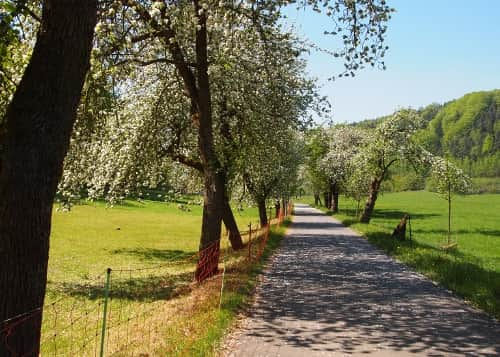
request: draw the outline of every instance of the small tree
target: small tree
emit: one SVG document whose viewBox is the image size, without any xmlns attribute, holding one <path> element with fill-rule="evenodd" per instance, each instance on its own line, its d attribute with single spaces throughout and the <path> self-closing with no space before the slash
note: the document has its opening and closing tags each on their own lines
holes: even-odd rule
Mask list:
<svg viewBox="0 0 500 357">
<path fill-rule="evenodd" d="M 471 185 L 470 178 L 466 175 L 465 175 L 461 169 L 457 167 L 447 160 L 441 157 L 433 157 L 431 163 L 431 175 L 436 183 L 436 191 L 448 202 L 448 220 L 447 247 L 450 247 L 451 243 L 451 216 L 452 196 L 456 193 L 465 193 L 470 189 Z"/>
<path fill-rule="evenodd" d="M 346 196 L 351 198 L 355 200 L 356 204 L 355 217 L 358 217 L 359 215 L 361 205 L 361 201 L 366 198 L 369 192 L 370 186 L 370 173 L 364 168 L 355 166 L 360 163 L 355 160 L 352 164 L 352 170 L 349 175 L 344 181 L 343 185 L 343 189 Z"/>
</svg>

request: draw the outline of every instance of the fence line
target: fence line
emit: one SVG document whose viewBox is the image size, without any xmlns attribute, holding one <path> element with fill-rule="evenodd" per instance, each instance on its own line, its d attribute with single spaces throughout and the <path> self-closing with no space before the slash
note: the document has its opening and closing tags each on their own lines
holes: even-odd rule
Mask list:
<svg viewBox="0 0 500 357">
<path fill-rule="evenodd" d="M 42 333 L 40 351 L 41 355 L 56 356 L 107 356 L 122 355 L 125 350 L 127 355 L 147 355 L 163 348 L 168 348 L 166 334 L 170 322 L 176 319 L 172 315 L 170 301 L 186 292 L 191 292 L 197 286 L 205 287 L 215 284 L 219 292 L 218 304 L 220 309 L 225 286 L 226 269 L 241 265 L 248 267 L 262 256 L 269 238 L 271 225 L 281 226 L 286 213 L 292 212 L 289 205 L 286 209 L 282 208 L 276 218 L 268 220 L 266 227 L 250 223 L 247 231 L 240 232 L 244 243 L 248 246 L 247 250 L 234 251 L 230 249 L 227 236 L 210 244 L 204 250 L 175 262 L 162 264 L 152 267 L 128 269 L 107 269 L 106 274 L 98 277 L 90 283 L 72 292 L 72 296 L 58 299 L 39 308 L 0 322 L 0 348 L 4 347 L 12 356 L 33 355 L 35 350 L 28 354 L 15 351 L 12 341 L 18 331 L 39 319 L 43 311 Z M 226 247 L 221 244 L 225 240 Z"/>
</svg>

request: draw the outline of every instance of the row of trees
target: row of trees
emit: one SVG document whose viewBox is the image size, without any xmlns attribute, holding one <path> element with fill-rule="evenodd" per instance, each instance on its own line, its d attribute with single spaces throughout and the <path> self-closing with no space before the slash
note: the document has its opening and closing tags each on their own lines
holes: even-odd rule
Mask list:
<svg viewBox="0 0 500 357">
<path fill-rule="evenodd" d="M 309 133 L 307 144 L 309 161 L 306 170 L 317 205 L 321 203 L 320 193 L 324 195 L 324 205 L 334 212 L 338 211 L 338 197 L 341 192 L 357 201 L 359 210 L 361 200 L 365 199 L 365 204 L 359 216 L 360 221 L 366 223 L 370 221 L 382 184 L 389 176 L 390 170 L 398 164 L 414 170 L 419 175 L 429 175 L 436 179 L 438 191 L 448 200 L 451 212 L 451 195 L 455 192 L 466 192 L 470 186 L 469 178 L 457 167 L 447 160 L 426 150 L 420 142 L 418 134 L 425 121 L 418 112 L 410 109 L 404 109 L 378 122 L 375 128 L 342 125 L 329 128 L 317 128 Z"/>
<path fill-rule="evenodd" d="M 230 239 L 234 249 L 242 248 L 241 238 L 229 204 L 232 187 L 257 180 L 268 171 L 276 177 L 276 184 L 269 188 L 251 185 L 254 195 L 268 197 L 285 178 L 277 165 L 280 161 L 292 164 L 297 155 L 281 160 L 280 155 L 288 155 L 287 146 L 295 131 L 304 124 L 306 112 L 317 100 L 313 83 L 304 76 L 303 63 L 297 56 L 300 51 L 295 46 L 295 39 L 288 34 L 276 33 L 273 46 L 259 46 L 258 34 L 249 27 L 245 29 L 237 48 L 226 49 L 224 54 L 216 53 L 211 67 L 210 104 L 211 118 L 208 133 L 203 132 L 202 118 L 196 109 L 192 99 L 185 91 L 186 84 L 170 64 L 161 62 L 137 67 L 133 64 L 119 64 L 128 67 L 123 77 L 103 71 L 101 75 L 112 76 L 111 88 L 100 88 L 98 93 L 87 92 L 91 101 L 104 97 L 112 96 L 111 103 L 104 102 L 96 116 L 94 105 L 83 109 L 78 117 L 60 188 L 65 195 L 72 196 L 82 191 L 94 197 L 106 196 L 110 200 L 125 196 L 142 188 L 164 183 L 174 161 L 189 168 L 194 177 L 200 176 L 204 182 L 205 200 L 201 250 L 218 239 L 222 219 L 230 233 Z M 201 160 L 200 149 L 204 144 L 214 156 L 211 160 Z M 255 164 L 262 160 L 269 161 L 265 169 Z M 216 168 L 213 172 L 205 167 L 209 163 Z M 268 223 L 263 208 L 263 224 Z M 237 51 L 239 57 L 231 56 L 231 51 Z"/>
<path fill-rule="evenodd" d="M 1 76 L 0 103 L 0 248 L 3 264 L 0 274 L 0 321 L 43 307 L 45 291 L 52 205 L 58 187 L 63 195 L 81 194 L 114 199 L 142 187 L 160 184 L 176 161 L 199 174 L 203 183 L 204 196 L 200 251 L 219 240 L 222 220 L 229 229 L 233 246 L 238 249 L 242 244 L 229 204 L 230 191 L 236 181 L 243 182 L 259 206 L 274 192 L 285 194 L 293 189 L 299 153 L 294 143 L 298 129 L 304 126 L 308 111 L 321 103 L 312 82 L 305 77 L 300 54 L 307 48 L 290 33 L 283 32 L 280 25 L 282 6 L 309 7 L 332 18 L 332 27 L 327 34 L 340 36 L 342 45 L 334 55 L 345 60 L 342 75 L 351 75 L 362 66 L 379 64 L 386 50 L 383 41 L 390 9 L 383 0 L 278 2 L 270 1 L 223 1 L 198 0 L 175 2 L 160 0 L 43 0 L 2 0 L 0 23 L 0 72 Z M 38 354 L 41 319 L 41 313 L 25 328 L 19 327 L 9 343 L 19 354 Z M 9 353 L 2 344 L 0 355 Z M 260 221 L 267 221 L 263 210 Z"/>
</svg>

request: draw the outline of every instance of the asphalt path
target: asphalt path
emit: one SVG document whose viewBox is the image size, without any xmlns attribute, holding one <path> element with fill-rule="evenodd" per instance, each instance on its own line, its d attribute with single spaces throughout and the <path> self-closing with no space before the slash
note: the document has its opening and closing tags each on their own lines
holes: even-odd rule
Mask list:
<svg viewBox="0 0 500 357">
<path fill-rule="evenodd" d="M 482 312 L 466 304 L 463 300 L 375 248 L 351 229 L 345 227 L 337 221 L 306 205 L 296 204 L 295 215 L 282 246 L 275 255 L 258 288 L 256 301 L 248 318 L 242 323 L 242 327 L 229 337 L 226 356 L 291 356 L 371 355 L 384 356 L 416 355 L 431 356 L 464 356 L 483 355 L 500 356 L 500 324 Z"/>
</svg>

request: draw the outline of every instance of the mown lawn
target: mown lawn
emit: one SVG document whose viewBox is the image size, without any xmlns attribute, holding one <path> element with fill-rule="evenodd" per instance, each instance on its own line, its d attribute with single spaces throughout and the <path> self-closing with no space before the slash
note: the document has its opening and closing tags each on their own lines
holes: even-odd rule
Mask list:
<svg viewBox="0 0 500 357">
<path fill-rule="evenodd" d="M 490 194 L 458 196 L 453 197 L 452 216 L 452 240 L 457 242 L 457 248 L 447 251 L 442 250 L 447 238 L 447 202 L 435 193 L 419 191 L 411 192 L 388 193 L 381 196 L 377 202 L 372 220 L 368 225 L 356 222 L 354 203 L 341 198 L 340 204 L 341 212 L 335 216 L 366 236 L 368 240 L 395 257 L 462 296 L 476 306 L 500 319 L 500 194 Z M 409 213 L 411 217 L 412 241 L 399 242 L 389 237 L 404 213 Z"/>
</svg>

